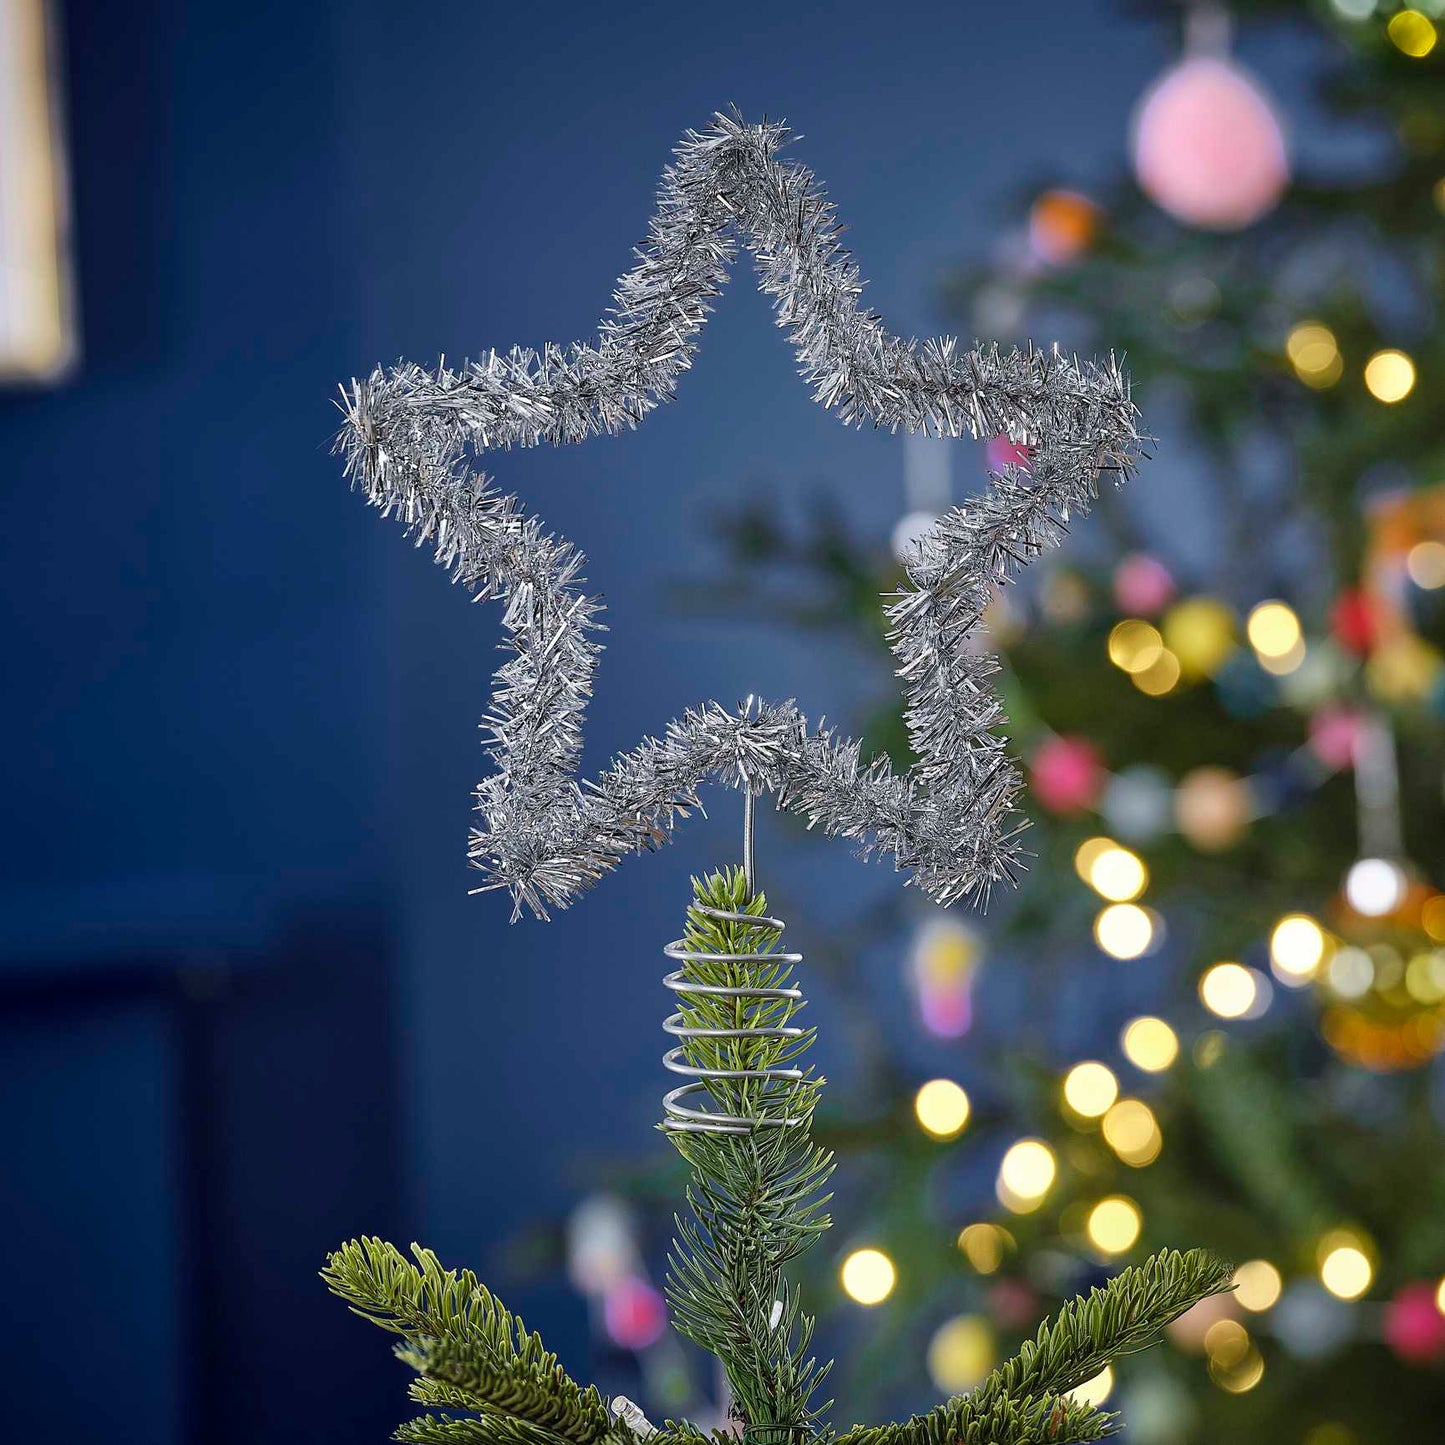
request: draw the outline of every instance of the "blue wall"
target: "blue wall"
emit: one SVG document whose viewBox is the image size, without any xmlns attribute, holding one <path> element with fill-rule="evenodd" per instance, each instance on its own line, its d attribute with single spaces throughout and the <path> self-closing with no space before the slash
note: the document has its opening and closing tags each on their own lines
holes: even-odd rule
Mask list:
<svg viewBox="0 0 1445 1445">
<path fill-rule="evenodd" d="M 64 8 L 85 357 L 80 376 L 59 391 L 0 397 L 0 447 L 10 523 L 0 534 L 7 604 L 3 976 L 27 989 L 78 964 L 77 998 L 120 959 L 226 958 L 231 971 L 285 957 L 285 919 L 300 908 L 365 922 L 366 948 L 393 961 L 346 1018 L 383 1020 L 370 1049 L 337 1047 L 325 995 L 246 1025 L 323 1060 L 337 1106 L 356 1105 L 355 1184 L 312 1212 L 317 1229 L 410 1228 L 450 1257 L 484 1264 L 510 1230 L 575 1198 L 590 1157 L 650 1148 L 659 1090 L 659 946 L 681 912 L 687 873 L 732 854 L 737 823 L 727 800 L 661 857 L 633 864 L 552 926 L 508 924 L 501 900 L 466 898 L 465 835 L 496 624 L 344 491 L 327 448 L 335 383 L 378 361 L 587 334 L 645 225 L 657 174 L 680 131 L 722 105 L 787 117 L 843 212 L 877 306 L 899 331 L 933 330 L 930 285 L 952 258 L 989 242 L 999 199 L 1032 175 L 1085 182 L 1117 159 L 1129 104 L 1165 52 L 1094 5 L 620 6 L 209 5 L 71 0 Z M 899 512 L 899 447 L 889 438 L 848 433 L 810 404 L 743 266 L 676 401 L 634 436 L 502 459 L 499 476 L 586 550 L 613 625 L 591 722 L 589 768 L 706 696 L 798 695 L 811 713 L 843 711 L 850 695 L 825 654 L 667 615 L 661 589 L 706 559 L 706 509 L 751 487 L 797 497 L 826 477 L 880 536 Z M 14 1247 L 25 1219 L 51 1218 L 50 1246 L 132 1263 L 72 1285 L 96 1342 L 115 1341 L 100 1417 L 80 1410 L 50 1438 L 213 1438 L 178 1377 L 194 1354 L 189 1315 L 173 1301 L 167 1213 L 186 1189 L 171 1145 L 177 1073 L 153 1006 L 115 1002 L 53 1049 L 33 1030 L 0 1060 L 5 1146 L 24 1166 L 0 1223 Z M 274 1321 L 304 1318 L 316 1282 L 283 1248 L 288 1219 L 221 1179 L 232 1265 L 275 1257 Z M 296 1413 L 263 1415 L 273 1439 L 306 1438 L 356 1383 L 336 1353 L 312 1393 L 254 1377 Z M 26 1109 L 36 1089 L 119 1110 L 143 1143 L 119 1153 Z M 581 1307 L 555 1290 L 521 1295 L 571 1361 L 586 1348 Z M 128 1192 L 134 1211 L 66 1213 L 83 1182 Z M 336 1350 L 379 1362 L 385 1347 L 337 1308 Z M 383 1377 L 389 1403 L 368 1400 L 351 1419 L 381 1432 L 403 1413 L 399 1381 Z M 892 886 L 824 847 L 828 886 Z M 316 1136 L 275 1128 L 301 1189 Z M 262 1132 L 277 1095 L 261 1091 L 236 1129 Z M 208 1055 L 232 1082 L 243 1061 L 220 1045 Z M 149 1367 L 124 1355 L 126 1336 L 159 1352 Z M 223 1321 L 210 1344 L 222 1372 L 229 1341 Z"/>
</svg>

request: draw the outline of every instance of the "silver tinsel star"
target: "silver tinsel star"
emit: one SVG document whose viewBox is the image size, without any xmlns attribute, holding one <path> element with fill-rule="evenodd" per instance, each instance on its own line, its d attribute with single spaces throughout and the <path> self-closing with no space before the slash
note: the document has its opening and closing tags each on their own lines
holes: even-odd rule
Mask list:
<svg viewBox="0 0 1445 1445">
<path fill-rule="evenodd" d="M 936 902 L 982 896 L 1018 864 L 1017 774 L 995 729 L 1004 716 L 990 685 L 996 661 L 965 646 L 996 586 L 1064 533 L 1070 515 L 1088 510 L 1102 474 L 1131 475 L 1141 448 L 1127 380 L 1113 360 L 1087 363 L 1045 350 L 959 349 L 952 338 L 904 342 L 859 304 L 862 282 L 827 198 L 806 166 L 777 159 L 788 130 L 720 114 L 706 131 L 687 132 L 661 182 L 657 212 L 594 343 L 484 353 L 459 369 L 398 364 L 344 388 L 345 427 L 338 442 L 349 477 L 383 513 L 396 515 L 477 598 L 501 597 L 511 657 L 498 671 L 484 726 L 495 771 L 481 782 L 469 857 L 489 878 L 543 918 L 609 872 L 624 856 L 664 844 L 706 781 L 769 794 L 826 832 L 858 841 L 862 855 L 884 850 Z M 740 243 L 749 250 L 815 399 L 847 423 L 955 437 L 1005 435 L 1030 447 L 1030 465 L 993 474 L 991 492 L 944 515 L 907 558 L 907 583 L 886 605 L 917 765 L 903 774 L 830 730 L 813 730 L 794 702 L 703 703 L 617 759 L 593 782 L 576 777 L 604 606 L 581 590 L 582 555 L 468 466 L 469 455 L 512 446 L 558 445 L 637 426 L 657 402 L 671 396 Z"/>
</svg>

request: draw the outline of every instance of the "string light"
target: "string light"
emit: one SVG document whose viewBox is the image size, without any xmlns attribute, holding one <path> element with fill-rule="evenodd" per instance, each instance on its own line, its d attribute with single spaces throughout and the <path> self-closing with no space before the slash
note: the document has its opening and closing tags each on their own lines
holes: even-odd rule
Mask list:
<svg viewBox="0 0 1445 1445">
<path fill-rule="evenodd" d="M 1158 660 L 1164 650 L 1164 641 L 1160 631 L 1145 620 L 1131 618 L 1120 621 L 1112 628 L 1107 641 L 1107 650 L 1110 661 L 1127 673 L 1133 674 L 1145 671 Z"/>
<path fill-rule="evenodd" d="M 934 1334 L 927 1350 L 927 1365 L 933 1384 L 941 1391 L 952 1394 L 970 1390 L 980 1382 L 993 1366 L 995 1355 L 994 1335 L 987 1321 L 975 1315 L 961 1315 L 945 1322 Z"/>
<path fill-rule="evenodd" d="M 1262 978 L 1258 973 L 1235 962 L 1230 961 L 1214 964 L 1199 979 L 1198 990 L 1205 1007 L 1222 1019 L 1239 1019 L 1249 1017 L 1256 1009 L 1260 1001 Z"/>
<path fill-rule="evenodd" d="M 1114 1378 L 1112 1368 L 1106 1364 L 1103 1370 L 1080 1385 L 1067 1392 L 1068 1398 L 1087 1407 L 1098 1408 L 1107 1400 L 1113 1388 Z"/>
<path fill-rule="evenodd" d="M 1091 1119 L 1103 1116 L 1114 1103 L 1118 1095 L 1118 1084 L 1113 1072 L 1097 1061 L 1084 1061 L 1071 1068 L 1063 1081 L 1063 1097 L 1069 1108 L 1078 1116 Z"/>
<path fill-rule="evenodd" d="M 1387 34 L 1397 49 L 1407 56 L 1418 59 L 1428 56 L 1434 49 L 1439 38 L 1436 27 L 1428 16 L 1415 9 L 1404 9 L 1392 16 L 1387 26 Z"/>
<path fill-rule="evenodd" d="M 1013 1237 L 1005 1230 L 991 1223 L 981 1222 L 968 1225 L 958 1235 L 957 1246 L 977 1272 L 985 1275 L 994 1273 L 999 1267 L 1006 1252 L 1014 1243 Z"/>
<path fill-rule="evenodd" d="M 1131 681 L 1138 690 L 1149 696 L 1162 696 L 1168 694 L 1180 681 L 1182 674 L 1182 665 L 1176 654 L 1166 647 L 1148 667 L 1131 674 Z"/>
<path fill-rule="evenodd" d="M 891 1293 L 896 1283 L 896 1269 L 888 1255 L 876 1248 L 863 1248 L 854 1251 L 847 1256 L 840 1269 L 840 1280 L 845 1293 L 857 1303 L 867 1306 L 874 1306 L 884 1301 Z"/>
<path fill-rule="evenodd" d="M 1155 940 L 1155 924 L 1150 913 L 1135 903 L 1114 903 L 1103 909 L 1096 918 L 1094 926 L 1094 937 L 1100 949 L 1116 959 L 1129 960 L 1139 958 L 1149 951 Z"/>
<path fill-rule="evenodd" d="M 1282 1291 L 1282 1278 L 1278 1269 L 1266 1259 L 1255 1259 L 1240 1265 L 1234 1275 L 1234 1298 L 1243 1308 L 1256 1313 L 1268 1310 L 1277 1302 Z"/>
<path fill-rule="evenodd" d="M 1054 1181 L 1057 1170 L 1056 1158 L 1048 1145 L 1039 1139 L 1028 1138 L 1015 1142 L 1007 1151 L 1001 1162 L 996 1184 L 996 1193 L 1001 1203 L 1015 1213 L 1027 1213 L 1039 1207 Z"/>
<path fill-rule="evenodd" d="M 1095 861 L 1105 852 L 1117 846 L 1113 840 L 1107 837 L 1097 836 L 1084 840 L 1077 848 L 1074 855 L 1074 867 L 1081 880 L 1088 884 Z M 1445 918 L 1444 910 L 1441 918 Z"/>
<path fill-rule="evenodd" d="M 1386 349 L 1377 352 L 1367 361 L 1364 371 L 1365 386 L 1373 397 L 1385 404 L 1395 404 L 1406 398 L 1414 388 L 1416 377 L 1415 364 L 1406 353 L 1397 349 Z"/>
<path fill-rule="evenodd" d="M 1127 1098 L 1116 1102 L 1103 1117 L 1102 1130 L 1105 1140 L 1123 1162 L 1133 1167 L 1143 1167 L 1156 1160 L 1162 1148 L 1162 1135 L 1156 1117 L 1148 1105 L 1137 1099 Z"/>
<path fill-rule="evenodd" d="M 1271 935 L 1270 946 L 1271 968 L 1277 978 L 1288 987 L 1302 987 L 1315 976 L 1325 955 L 1327 943 L 1323 930 L 1313 918 L 1304 914 L 1290 914 L 1280 919 Z"/>
<path fill-rule="evenodd" d="M 1356 912 L 1368 917 L 1382 917 L 1395 911 L 1404 899 L 1407 883 L 1403 871 L 1394 863 L 1384 858 L 1363 858 L 1354 863 L 1347 874 L 1344 887 L 1346 900 Z"/>
<path fill-rule="evenodd" d="M 1336 338 L 1328 327 L 1319 322 L 1305 321 L 1292 328 L 1286 340 L 1286 354 L 1299 380 L 1314 389 L 1323 389 L 1336 384 L 1343 374 L 1343 362 Z"/>
<path fill-rule="evenodd" d="M 1425 590 L 1435 590 L 1445 586 L 1445 543 L 1435 540 L 1425 540 L 1415 544 L 1407 554 L 1406 563 L 1407 574 L 1416 585 Z"/>
<path fill-rule="evenodd" d="M 1350 999 L 1362 997 L 1373 985 L 1375 974 L 1374 960 L 1362 948 L 1348 947 L 1338 950 L 1331 959 L 1326 972 L 1326 979 L 1332 991 L 1340 997 Z"/>
<path fill-rule="evenodd" d="M 1147 867 L 1141 858 L 1131 850 L 1120 845 L 1112 843 L 1090 854 L 1085 880 L 1104 899 L 1117 903 L 1130 902 L 1138 898 L 1146 889 L 1149 877 Z"/>
<path fill-rule="evenodd" d="M 1436 1291 L 1435 1300 L 1437 1308 L 1443 1316 L 1445 1313 L 1445 1277 L 1442 1277 Z"/>
<path fill-rule="evenodd" d="M 1119 1255 L 1127 1252 L 1137 1241 L 1142 1230 L 1142 1216 L 1137 1205 L 1125 1196 L 1119 1195 L 1100 1200 L 1089 1213 L 1086 1225 L 1086 1233 L 1092 1245 L 1104 1255 Z"/>
<path fill-rule="evenodd" d="M 1125 1028 L 1121 1036 L 1121 1046 L 1126 1057 L 1134 1066 L 1147 1073 L 1157 1073 L 1168 1069 L 1176 1060 L 1179 1050 L 1179 1039 L 1172 1027 L 1162 1019 L 1151 1016 L 1142 1016 L 1131 1021 Z"/>
<path fill-rule="evenodd" d="M 1349 1231 L 1339 1230 L 1326 1235 L 1320 1242 L 1317 1253 L 1320 1279 L 1329 1292 L 1342 1300 L 1351 1301 L 1359 1298 L 1368 1290 L 1373 1279 L 1373 1266 L 1361 1239 Z"/>
<path fill-rule="evenodd" d="M 964 1089 L 951 1079 L 938 1078 L 921 1085 L 915 1097 L 914 1106 L 916 1117 L 923 1130 L 936 1140 L 946 1141 L 957 1137 L 966 1127 L 971 1111 L 970 1101 Z"/>
<path fill-rule="evenodd" d="M 1246 625 L 1246 634 L 1262 667 L 1275 675 L 1284 675 L 1297 669 L 1304 659 L 1306 651 L 1301 624 L 1295 611 L 1282 601 L 1270 600 L 1259 604 L 1250 612 Z"/>
</svg>

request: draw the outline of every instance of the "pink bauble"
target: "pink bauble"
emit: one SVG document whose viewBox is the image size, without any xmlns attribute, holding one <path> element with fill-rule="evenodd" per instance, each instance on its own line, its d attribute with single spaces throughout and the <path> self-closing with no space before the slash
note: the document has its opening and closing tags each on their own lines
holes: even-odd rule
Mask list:
<svg viewBox="0 0 1445 1445">
<path fill-rule="evenodd" d="M 1029 470 L 1030 462 L 1029 448 L 1023 444 L 1012 441 L 1007 435 L 999 434 L 989 439 L 986 445 L 986 462 L 990 471 L 1001 472 L 1005 466 L 1012 465 L 1025 472 Z"/>
<path fill-rule="evenodd" d="M 1090 808 L 1097 802 L 1105 781 L 1105 772 L 1102 761 L 1095 747 L 1086 739 L 1074 736 L 1059 736 L 1048 739 L 1035 751 L 1030 766 L 1032 792 L 1043 806 L 1058 814 L 1071 814 Z"/>
<path fill-rule="evenodd" d="M 634 1277 L 622 1280 L 605 1295 L 603 1312 L 605 1328 L 610 1339 L 621 1348 L 636 1351 L 644 1349 L 656 1342 L 664 1332 L 667 1322 L 666 1306 L 661 1294 L 645 1280 Z"/>
<path fill-rule="evenodd" d="M 1115 600 L 1120 610 L 1127 614 L 1150 616 L 1159 615 L 1173 598 L 1175 591 L 1174 579 L 1162 562 L 1145 553 L 1132 553 L 1122 559 L 1116 569 L 1113 577 Z"/>
<path fill-rule="evenodd" d="M 1445 1357 L 1445 1319 L 1436 1303 L 1436 1286 L 1419 1281 L 1403 1286 L 1386 1306 L 1383 1319 L 1383 1332 L 1386 1342 L 1400 1360 L 1413 1364 L 1431 1364 Z"/>
<path fill-rule="evenodd" d="M 1274 208 L 1289 180 L 1289 161 L 1284 133 L 1268 97 L 1245 71 L 1228 59 L 1201 56 L 1186 59 L 1165 73 L 1144 96 L 1136 111 L 1133 126 L 1133 162 L 1140 188 L 1160 207 L 1182 223 L 1208 230 L 1236 231 L 1252 224 Z"/>
</svg>

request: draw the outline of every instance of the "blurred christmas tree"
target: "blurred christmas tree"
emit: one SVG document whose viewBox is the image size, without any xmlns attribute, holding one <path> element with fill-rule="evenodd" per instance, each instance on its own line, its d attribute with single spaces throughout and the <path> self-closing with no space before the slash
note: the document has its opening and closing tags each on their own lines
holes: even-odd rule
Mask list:
<svg viewBox="0 0 1445 1445">
<path fill-rule="evenodd" d="M 989 620 L 1017 746 L 1029 764 L 1038 866 L 988 943 L 958 914 L 885 903 L 809 953 L 856 978 L 886 959 L 905 968 L 917 1007 L 909 1036 L 878 1009 L 852 1020 L 865 1098 L 891 1104 L 820 1119 L 820 1138 L 875 1165 L 862 1199 L 873 1225 L 837 1266 L 840 1308 L 870 1307 L 864 1359 L 917 1359 L 917 1379 L 886 1382 L 916 1399 L 974 1385 L 1038 1309 L 1106 1267 L 1184 1238 L 1241 1262 L 1236 1295 L 1207 1301 L 1171 1328 L 1172 1346 L 1113 1382 L 1138 1445 L 1217 1440 L 1371 1445 L 1429 1430 L 1445 1407 L 1445 557 L 1445 4 L 1259 2 L 1182 12 L 1183 55 L 1139 103 L 1128 175 L 1104 194 L 1033 188 L 1003 260 L 949 280 L 945 302 L 958 330 L 1007 340 L 1030 332 L 1126 351 L 1146 420 L 1164 437 L 1146 497 L 1101 504 L 1092 566 L 1057 566 L 999 599 Z M 877 596 L 899 564 L 826 507 L 799 525 L 762 503 L 725 520 L 730 563 L 711 600 L 852 640 L 877 671 L 870 741 L 907 757 Z M 606 1305 L 613 1340 L 641 1348 L 662 1323 L 617 1218 L 595 1204 L 574 1230 L 576 1277 Z M 1272 99 L 1231 50 L 1260 36 L 1263 56 L 1288 54 L 1317 81 L 1292 162 Z M 915 440 L 896 553 L 949 502 L 948 464 L 972 449 Z M 1027 463 L 1028 438 L 997 438 L 986 464 Z"/>
</svg>

